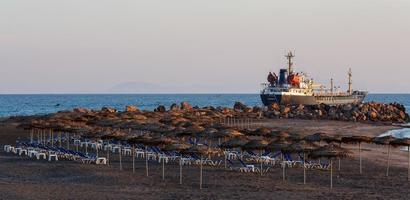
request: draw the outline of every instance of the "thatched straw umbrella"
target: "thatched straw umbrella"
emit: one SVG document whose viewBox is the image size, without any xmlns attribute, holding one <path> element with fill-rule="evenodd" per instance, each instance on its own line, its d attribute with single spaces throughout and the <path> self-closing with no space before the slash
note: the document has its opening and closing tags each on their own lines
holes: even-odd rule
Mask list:
<svg viewBox="0 0 410 200">
<path fill-rule="evenodd" d="M 342 144 L 342 136 L 338 135 L 331 136 L 329 135 L 325 135 L 327 136 L 323 136 L 322 140 L 329 144 L 331 144 L 335 143 L 339 144 L 339 147 L 343 147 L 341 146 Z M 338 158 L 338 171 L 342 170 L 341 169 L 341 158 Z"/>
<path fill-rule="evenodd" d="M 214 150 L 203 145 L 195 145 L 197 146 L 193 146 L 188 149 L 187 149 L 181 152 L 185 154 L 196 155 L 200 155 L 200 189 L 202 189 L 203 165 L 203 159 L 202 161 L 203 156 L 207 156 L 219 153 L 217 150 Z"/>
<path fill-rule="evenodd" d="M 213 135 L 218 132 L 218 130 L 214 128 L 207 128 L 201 133 L 203 137 L 209 138 L 213 138 Z M 212 144 L 212 140 L 209 140 L 208 146 L 209 145 L 211 148 Z M 219 137 L 218 139 L 218 145 L 220 145 L 221 144 L 220 139 Z"/>
<path fill-rule="evenodd" d="M 146 144 L 153 146 L 157 146 L 162 147 L 169 144 L 175 143 L 178 142 L 172 139 L 167 137 L 158 137 L 156 138 L 152 138 L 152 139 L 147 141 Z M 165 180 L 165 161 L 163 158 L 162 163 L 162 179 Z"/>
<path fill-rule="evenodd" d="M 372 138 L 367 136 L 349 136 L 345 137 L 342 137 L 342 141 L 343 143 L 354 144 L 358 144 L 359 158 L 360 163 L 360 167 L 359 171 L 361 175 L 362 173 L 362 162 L 361 147 L 361 143 L 365 142 L 368 143 L 372 142 Z"/>
<path fill-rule="evenodd" d="M 284 131 L 280 131 L 278 132 L 277 132 L 271 136 L 273 139 L 278 141 L 281 140 L 289 140 L 290 135 L 291 136 L 288 132 Z"/>
<path fill-rule="evenodd" d="M 280 151 L 282 153 L 281 158 L 282 156 L 282 161 L 284 161 L 284 157 L 283 154 L 286 149 L 287 149 L 290 144 L 286 139 L 278 139 L 273 141 L 267 145 L 267 149 L 271 151 Z M 286 178 L 285 171 L 285 167 L 286 167 L 285 163 L 282 163 L 282 181 L 284 182 Z"/>
<path fill-rule="evenodd" d="M 286 147 L 285 148 L 284 152 L 295 153 L 303 153 L 303 162 L 304 184 L 306 184 L 306 154 L 308 154 L 319 147 L 319 146 L 314 144 L 314 143 L 303 141 L 299 141 L 301 142 L 291 144 L 290 146 Z"/>
<path fill-rule="evenodd" d="M 172 143 L 167 145 L 162 148 L 165 151 L 177 151 L 179 152 L 184 151 L 190 148 L 192 146 L 186 143 Z M 182 184 L 182 155 L 179 162 L 180 168 L 179 184 Z"/>
<path fill-rule="evenodd" d="M 408 154 L 408 181 L 410 181 L 410 138 L 400 138 L 402 139 L 397 139 L 390 142 L 390 145 L 395 146 L 407 146 Z"/>
<path fill-rule="evenodd" d="M 260 136 L 264 137 L 269 135 L 271 134 L 271 130 L 270 129 L 265 127 L 260 127 L 262 128 L 257 128 L 256 130 L 248 132 L 246 135 L 255 136 Z"/>
<path fill-rule="evenodd" d="M 261 157 L 262 155 L 262 151 L 266 148 L 269 143 L 268 141 L 264 140 L 252 140 L 250 141 L 241 147 L 242 149 L 247 150 L 258 150 L 260 154 Z M 260 173 L 262 176 L 263 172 L 263 163 L 261 158 L 260 161 Z"/>
<path fill-rule="evenodd" d="M 332 158 L 339 158 L 348 156 L 350 153 L 349 151 L 336 145 L 331 144 L 323 147 L 321 147 L 313 151 L 309 154 L 310 157 L 315 158 L 322 158 L 320 157 L 328 158 L 330 161 L 330 187 L 333 188 L 333 165 Z"/>
<path fill-rule="evenodd" d="M 219 147 L 226 150 L 227 149 L 239 148 L 245 145 L 245 144 L 249 142 L 250 141 L 246 138 L 242 137 L 238 136 L 240 137 L 234 137 L 229 140 L 225 142 L 218 146 L 221 146 Z M 227 167 L 227 156 L 225 153 L 224 158 L 225 156 L 224 166 L 226 170 Z"/>
<path fill-rule="evenodd" d="M 125 136 L 124 134 L 118 131 L 105 135 L 101 136 L 100 138 L 103 140 L 111 140 L 120 141 L 124 140 Z M 122 170 L 122 166 L 121 151 L 121 147 L 119 150 L 120 169 L 121 170 Z M 107 162 L 109 166 L 110 155 L 109 153 L 110 151 L 110 149 L 107 149 Z"/>
<path fill-rule="evenodd" d="M 386 176 L 389 176 L 390 157 L 390 146 L 391 148 L 390 142 L 395 141 L 393 140 L 397 139 L 390 135 L 381 137 L 376 137 L 373 139 L 373 143 L 375 144 L 382 145 L 386 145 L 388 146 L 387 155 L 387 163 Z"/>
<path fill-rule="evenodd" d="M 144 144 L 145 146 L 145 158 L 146 174 L 147 178 L 149 176 L 148 165 L 147 147 L 147 143 L 152 139 L 152 137 L 148 135 L 144 135 L 140 136 L 134 137 L 128 139 L 127 141 L 129 144 L 133 144 L 133 147 L 136 144 Z M 135 171 L 135 156 L 133 156 L 133 171 Z"/>
</svg>

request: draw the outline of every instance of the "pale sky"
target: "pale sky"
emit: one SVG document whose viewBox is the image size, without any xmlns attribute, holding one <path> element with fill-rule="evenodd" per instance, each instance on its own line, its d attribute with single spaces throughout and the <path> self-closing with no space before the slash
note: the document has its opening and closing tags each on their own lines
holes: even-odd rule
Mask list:
<svg viewBox="0 0 410 200">
<path fill-rule="evenodd" d="M 347 69 L 352 67 L 354 88 L 368 90 L 374 93 L 410 93 L 410 0 L 200 0 L 40 0 L 0 0 L 0 93 L 95 93 L 119 91 L 126 87 L 143 86 L 134 91 L 146 92 L 147 89 L 154 92 L 237 93 L 259 93 L 259 84 L 266 81 L 266 74 L 272 70 L 276 72 L 286 64 L 284 54 L 285 50 L 295 50 L 295 69 L 308 72 L 316 81 L 328 84 L 331 77 L 344 89 L 347 84 Z"/>
</svg>

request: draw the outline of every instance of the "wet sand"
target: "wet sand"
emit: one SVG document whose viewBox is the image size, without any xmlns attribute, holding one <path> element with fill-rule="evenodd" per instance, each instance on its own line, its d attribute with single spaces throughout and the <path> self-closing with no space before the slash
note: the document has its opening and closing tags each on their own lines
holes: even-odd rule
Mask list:
<svg viewBox="0 0 410 200">
<path fill-rule="evenodd" d="M 356 152 L 354 157 L 342 160 L 341 171 L 334 167 L 334 189 L 329 188 L 330 180 L 329 171 L 313 170 L 307 170 L 307 185 L 303 185 L 303 170 L 299 168 L 287 169 L 287 178 L 286 183 L 282 183 L 281 168 L 273 168 L 263 176 L 251 173 L 242 173 L 235 171 L 226 171 L 222 168 L 204 167 L 204 189 L 199 191 L 199 166 L 184 166 L 183 173 L 184 180 L 182 185 L 178 184 L 178 177 L 179 167 L 174 164 L 166 165 L 166 175 L 164 182 L 161 178 L 161 165 L 154 161 L 150 162 L 150 177 L 145 176 L 144 160 L 137 160 L 136 173 L 132 173 L 131 157 L 125 157 L 123 172 L 119 170 L 118 157 L 114 157 L 111 166 L 88 165 L 70 161 L 51 162 L 32 160 L 27 157 L 20 157 L 13 154 L 7 154 L 0 150 L 0 199 L 147 199 L 311 199 L 410 199 L 410 184 L 407 180 L 407 153 L 396 149 L 392 150 L 392 164 L 389 177 L 385 177 L 386 165 L 386 147 L 369 144 L 365 144 L 363 152 L 363 174 L 359 175 L 359 163 Z M 374 136 L 398 127 L 381 125 L 345 122 L 278 119 L 265 121 L 264 125 L 307 134 L 318 132 L 325 132 L 331 134 L 366 134 Z M 18 129 L 9 124 L 2 124 L 0 128 L 0 141 L 1 147 L 5 144 L 14 144 L 17 138 L 27 138 L 28 132 Z M 345 145 L 352 150 L 358 149 L 355 145 Z"/>
</svg>

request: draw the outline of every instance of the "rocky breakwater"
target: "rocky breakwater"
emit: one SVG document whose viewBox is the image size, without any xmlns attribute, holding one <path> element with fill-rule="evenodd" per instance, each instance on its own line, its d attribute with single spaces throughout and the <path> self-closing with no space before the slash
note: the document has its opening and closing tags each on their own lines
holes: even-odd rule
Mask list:
<svg viewBox="0 0 410 200">
<path fill-rule="evenodd" d="M 326 104 L 303 106 L 305 105 L 287 105 L 271 104 L 265 112 L 264 110 L 264 116 L 268 118 L 289 118 L 312 119 L 322 119 L 346 121 L 366 121 L 381 122 L 404 123 L 409 121 L 409 116 L 406 112 L 405 108 L 402 104 L 394 103 L 387 104 L 372 102 L 367 103 L 338 105 L 324 105 Z"/>
</svg>

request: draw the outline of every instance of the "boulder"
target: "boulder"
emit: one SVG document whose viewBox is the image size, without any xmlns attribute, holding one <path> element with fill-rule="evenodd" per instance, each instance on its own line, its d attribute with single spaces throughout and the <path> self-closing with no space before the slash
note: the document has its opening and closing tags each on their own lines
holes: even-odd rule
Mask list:
<svg viewBox="0 0 410 200">
<path fill-rule="evenodd" d="M 159 106 L 153 111 L 158 112 L 166 112 L 166 110 L 165 106 L 161 105 Z"/>
<path fill-rule="evenodd" d="M 139 111 L 137 107 L 136 106 L 128 105 L 127 105 L 125 109 L 126 112 L 134 112 Z"/>
<path fill-rule="evenodd" d="M 109 113 L 113 113 L 117 112 L 117 110 L 113 108 L 105 107 L 104 107 L 100 110 L 103 112 Z"/>
<path fill-rule="evenodd" d="M 184 110 L 191 110 L 194 108 L 187 102 L 182 102 L 181 105 L 181 109 Z"/>
<path fill-rule="evenodd" d="M 274 110 L 279 111 L 280 109 L 280 108 L 279 104 L 275 103 L 272 104 L 268 107 L 270 111 L 271 110 L 276 111 Z"/>
<path fill-rule="evenodd" d="M 234 107 L 233 107 L 235 111 L 244 111 L 247 107 L 247 106 L 240 102 L 235 102 Z"/>
<path fill-rule="evenodd" d="M 75 108 L 74 107 L 73 112 L 80 113 L 86 113 L 90 112 L 88 109 L 84 108 Z"/>
<path fill-rule="evenodd" d="M 170 106 L 170 110 L 173 111 L 179 111 L 180 109 L 180 107 L 175 103 L 174 103 Z"/>
</svg>

